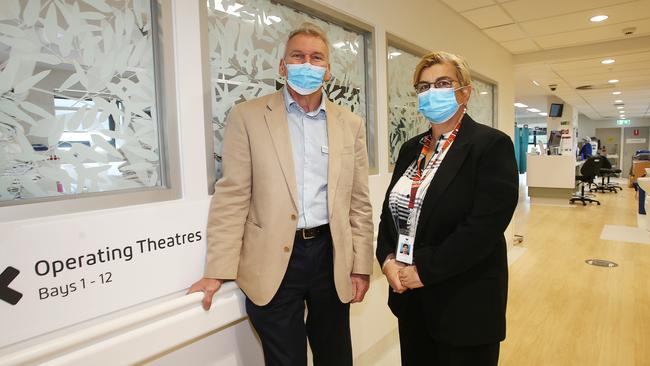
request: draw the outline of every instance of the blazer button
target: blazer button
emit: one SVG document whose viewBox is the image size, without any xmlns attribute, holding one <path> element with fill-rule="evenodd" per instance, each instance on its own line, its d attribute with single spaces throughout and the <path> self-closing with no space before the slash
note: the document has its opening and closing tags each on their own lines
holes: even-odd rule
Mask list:
<svg viewBox="0 0 650 366">
<path fill-rule="evenodd" d="M 289 252 L 290 250 L 291 249 L 287 246 L 286 245 L 283 249 L 285 253 Z"/>
<path fill-rule="evenodd" d="M 298 217 L 294 214 L 291 215 L 291 220 L 295 221 L 297 218 Z"/>
</svg>

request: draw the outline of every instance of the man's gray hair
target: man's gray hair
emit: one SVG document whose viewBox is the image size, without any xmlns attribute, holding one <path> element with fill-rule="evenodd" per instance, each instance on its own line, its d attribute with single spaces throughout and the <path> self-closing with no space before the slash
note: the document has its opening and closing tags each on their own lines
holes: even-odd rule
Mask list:
<svg viewBox="0 0 650 366">
<path fill-rule="evenodd" d="M 286 45 L 294 36 L 299 35 L 307 35 L 319 38 L 324 42 L 326 47 L 328 56 L 329 56 L 329 49 L 330 51 L 329 41 L 326 34 L 323 29 L 316 25 L 310 22 L 304 22 L 297 28 L 292 31 L 289 35 L 285 44 L 285 57 L 286 55 Z"/>
</svg>

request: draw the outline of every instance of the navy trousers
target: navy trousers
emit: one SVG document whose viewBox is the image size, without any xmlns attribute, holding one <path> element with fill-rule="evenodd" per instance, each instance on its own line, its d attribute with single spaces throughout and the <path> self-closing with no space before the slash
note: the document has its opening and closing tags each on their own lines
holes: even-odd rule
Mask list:
<svg viewBox="0 0 650 366">
<path fill-rule="evenodd" d="M 266 366 L 307 366 L 307 338 L 311 347 L 315 366 L 341 366 L 352 365 L 352 352 L 349 319 L 349 304 L 345 304 L 340 301 L 335 288 L 333 274 L 333 250 L 331 237 L 328 231 L 313 239 L 296 239 L 294 245 L 287 271 L 279 289 L 269 304 L 259 307 L 246 298 L 246 308 L 250 321 L 257 332 L 262 343 Z M 305 304 L 307 309 L 307 316 L 305 322 Z"/>
</svg>

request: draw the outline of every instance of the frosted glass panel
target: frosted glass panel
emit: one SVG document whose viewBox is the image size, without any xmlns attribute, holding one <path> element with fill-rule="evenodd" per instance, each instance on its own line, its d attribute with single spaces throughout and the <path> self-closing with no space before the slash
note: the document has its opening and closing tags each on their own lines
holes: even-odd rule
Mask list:
<svg viewBox="0 0 650 366">
<path fill-rule="evenodd" d="M 475 121 L 492 127 L 496 127 L 494 119 L 496 115 L 495 111 L 496 99 L 496 87 L 495 85 L 481 80 L 475 77 L 472 77 L 472 86 L 473 90 L 467 108 L 467 112 Z"/>
<path fill-rule="evenodd" d="M 389 121 L 388 125 L 389 147 L 389 164 L 393 165 L 396 162 L 399 150 L 404 142 L 429 128 L 429 124 L 426 120 L 418 111 L 418 104 L 417 95 L 413 87 L 413 73 L 421 58 L 400 48 L 389 46 L 387 52 Z M 490 126 L 494 126 L 496 93 L 496 86 L 473 77 L 472 82 L 473 91 L 468 104 L 467 113 L 476 121 Z"/>
<path fill-rule="evenodd" d="M 211 77 L 212 119 L 217 177 L 220 177 L 220 158 L 226 117 L 231 108 L 237 103 L 271 93 L 282 88 L 284 81 L 280 79 L 278 69 L 279 63 L 284 54 L 284 47 L 288 34 L 305 21 L 310 21 L 325 30 L 330 42 L 330 58 L 332 79 L 323 86 L 329 99 L 336 103 L 347 107 L 365 120 L 367 116 L 366 71 L 366 45 L 365 35 L 268 0 L 242 0 L 234 1 L 208 0 L 209 54 Z"/>
<path fill-rule="evenodd" d="M 394 165 L 397 159 L 399 151 L 403 143 L 415 136 L 425 131 L 429 128 L 429 124 L 425 119 L 418 111 L 418 103 L 417 94 L 413 86 L 413 73 L 417 64 L 420 60 L 420 57 L 398 48 L 389 46 L 387 56 L 389 121 L 388 125 L 389 149 L 389 164 Z"/>
<path fill-rule="evenodd" d="M 150 0 L 106 1 L 102 0 L 3 0 L 0 4 L 0 201 L 6 201 L 158 186 L 162 186 L 152 36 Z"/>
</svg>

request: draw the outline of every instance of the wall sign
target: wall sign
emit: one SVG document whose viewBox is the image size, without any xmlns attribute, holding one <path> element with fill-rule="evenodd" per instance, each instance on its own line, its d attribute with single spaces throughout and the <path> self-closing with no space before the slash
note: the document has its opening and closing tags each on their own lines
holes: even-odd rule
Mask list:
<svg viewBox="0 0 650 366">
<path fill-rule="evenodd" d="M 204 202 L 183 203 L 175 202 L 152 205 L 141 209 L 116 210 L 105 214 L 77 214 L 0 224 L 0 230 L 3 234 L 0 246 L 0 323 L 5 331 L 0 332 L 1 347 L 154 299 L 187 288 L 202 275 L 205 251 L 205 228 L 209 199 Z"/>
<path fill-rule="evenodd" d="M 646 138 L 628 138 L 627 140 L 626 138 L 626 143 L 629 144 L 635 144 L 646 143 Z"/>
</svg>

